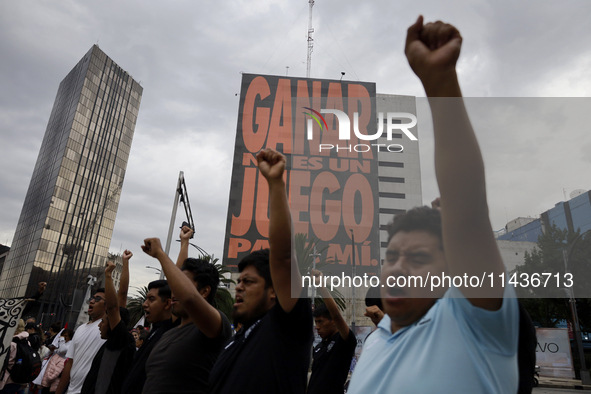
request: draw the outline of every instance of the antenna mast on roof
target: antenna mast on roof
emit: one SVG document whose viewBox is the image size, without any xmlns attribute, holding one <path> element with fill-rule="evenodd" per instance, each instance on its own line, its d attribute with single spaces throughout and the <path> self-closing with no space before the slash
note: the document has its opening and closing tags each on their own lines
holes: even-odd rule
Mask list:
<svg viewBox="0 0 591 394">
<path fill-rule="evenodd" d="M 313 6 L 315 2 L 314 0 L 310 0 L 308 1 L 309 5 L 309 12 L 308 33 L 307 40 L 308 44 L 307 65 L 307 70 L 306 77 L 310 79 L 311 65 L 311 58 L 313 50 L 313 41 L 312 34 L 314 30 L 312 26 L 312 16 Z"/>
</svg>

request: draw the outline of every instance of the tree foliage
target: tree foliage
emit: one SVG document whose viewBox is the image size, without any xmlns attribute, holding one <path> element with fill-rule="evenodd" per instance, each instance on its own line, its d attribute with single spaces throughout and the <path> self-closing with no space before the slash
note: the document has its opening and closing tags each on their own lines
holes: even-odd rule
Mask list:
<svg viewBox="0 0 591 394">
<path fill-rule="evenodd" d="M 556 327 L 556 324 L 562 320 L 573 320 L 569 302 L 567 273 L 572 273 L 572 288 L 575 297 L 581 297 L 576 299 L 576 303 L 580 322 L 582 326 L 591 328 L 591 305 L 588 298 L 582 298 L 590 295 L 591 271 L 591 232 L 581 235 L 579 231 L 573 232 L 559 228 L 554 224 L 540 235 L 535 249 L 530 253 L 526 252 L 524 264 L 517 267 L 511 274 L 516 274 L 516 278 L 520 284 L 522 275 L 530 278 L 535 274 L 549 273 L 553 275 L 543 287 L 544 280 L 536 287 L 531 284 L 527 287 L 516 286 L 516 292 L 534 322 L 538 322 L 542 327 Z M 565 251 L 568 255 L 568 272 L 565 267 Z M 556 277 L 558 273 L 558 284 Z"/>
<path fill-rule="evenodd" d="M 148 291 L 149 291 L 147 286 L 144 286 L 138 290 L 138 295 L 128 298 L 127 308 L 130 314 L 130 323 L 133 327 L 141 318 L 144 314 L 143 304 L 147 297 Z"/>
<path fill-rule="evenodd" d="M 295 251 L 299 269 L 302 276 L 309 275 L 314 263 L 313 255 L 314 253 L 314 248 L 316 245 L 316 253 L 322 255 L 327 251 L 328 246 L 320 247 L 318 238 L 312 238 L 309 242 L 305 233 L 297 233 L 295 236 Z M 335 290 L 331 291 L 329 290 L 339 309 L 344 310 L 346 306 L 344 296 L 339 291 Z M 322 271 L 324 267 L 337 262 L 332 258 L 320 258 L 316 263 L 316 269 Z M 324 303 L 323 297 L 316 297 L 313 304 L 318 305 Z"/>
</svg>

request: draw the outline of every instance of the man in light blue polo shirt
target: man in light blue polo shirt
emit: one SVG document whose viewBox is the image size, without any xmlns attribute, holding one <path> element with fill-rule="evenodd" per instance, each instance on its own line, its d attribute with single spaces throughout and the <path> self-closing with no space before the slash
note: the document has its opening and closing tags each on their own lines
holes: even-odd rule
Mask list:
<svg viewBox="0 0 591 394">
<path fill-rule="evenodd" d="M 354 372 L 348 392 L 356 394 L 375 393 L 516 393 L 518 384 L 517 350 L 519 318 L 518 305 L 513 288 L 504 284 L 505 269 L 492 232 L 488 213 L 483 160 L 462 100 L 455 67 L 460 51 L 462 39 L 457 29 L 450 25 L 437 22 L 424 25 L 422 15 L 408 30 L 405 52 L 411 67 L 420 79 L 429 98 L 434 124 L 436 174 L 441 194 L 441 209 L 417 208 L 396 217 L 388 229 L 389 240 L 381 278 L 381 294 L 385 314 L 376 331 L 366 341 L 361 358 Z M 455 287 L 448 283 L 429 287 L 445 276 L 454 278 Z M 428 285 L 424 288 L 412 281 L 412 277 L 421 279 Z"/>
</svg>

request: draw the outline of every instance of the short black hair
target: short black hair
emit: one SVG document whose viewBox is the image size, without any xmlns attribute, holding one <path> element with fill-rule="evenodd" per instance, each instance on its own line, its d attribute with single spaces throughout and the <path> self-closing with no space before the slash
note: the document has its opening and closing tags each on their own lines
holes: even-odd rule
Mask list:
<svg viewBox="0 0 591 394">
<path fill-rule="evenodd" d="M 387 228 L 388 234 L 388 243 L 395 234 L 401 231 L 405 232 L 420 231 L 424 231 L 437 237 L 440 241 L 440 246 L 443 250 L 442 234 L 441 215 L 439 210 L 425 206 L 414 208 L 404 213 L 397 214 Z"/>
<path fill-rule="evenodd" d="M 105 293 L 105 288 L 98 288 L 95 292 L 95 293 L 99 293 L 100 292 Z"/>
<path fill-rule="evenodd" d="M 370 287 L 367 292 L 366 294 L 365 303 L 366 307 L 375 306 L 373 305 L 377 306 L 380 310 L 383 310 L 383 306 L 379 287 Z"/>
<path fill-rule="evenodd" d="M 139 333 L 139 339 L 143 341 L 144 341 L 148 338 L 150 333 L 149 332 L 145 330 L 141 330 Z"/>
<path fill-rule="evenodd" d="M 218 286 L 220 281 L 218 269 L 214 265 L 203 259 L 187 258 L 180 269 L 183 271 L 190 271 L 193 275 L 193 279 L 197 284 L 197 289 L 200 290 L 210 285 L 210 292 L 206 299 L 211 305 L 215 305 L 215 299 Z"/>
<path fill-rule="evenodd" d="M 267 247 L 267 249 L 262 249 L 251 253 L 242 259 L 238 265 L 239 272 L 242 272 L 246 267 L 250 266 L 254 266 L 260 276 L 264 278 L 265 282 L 265 289 L 273 286 L 272 280 L 270 272 L 270 264 L 269 259 L 270 251 Z"/>
<path fill-rule="evenodd" d="M 314 318 L 320 317 L 324 317 L 328 319 L 328 320 L 332 320 L 332 318 L 325 303 L 324 303 L 317 305 L 314 310 L 313 315 Z"/>
<path fill-rule="evenodd" d="M 57 333 L 62 329 L 62 325 L 61 321 L 58 321 L 54 323 L 50 326 L 50 328 L 53 332 Z"/>
<path fill-rule="evenodd" d="M 161 279 L 163 280 L 158 280 L 150 282 L 148 285 L 148 291 L 152 290 L 153 289 L 158 289 L 158 295 L 161 299 L 164 302 L 171 298 L 172 295 L 171 290 L 167 282 L 168 281 Z"/>
</svg>

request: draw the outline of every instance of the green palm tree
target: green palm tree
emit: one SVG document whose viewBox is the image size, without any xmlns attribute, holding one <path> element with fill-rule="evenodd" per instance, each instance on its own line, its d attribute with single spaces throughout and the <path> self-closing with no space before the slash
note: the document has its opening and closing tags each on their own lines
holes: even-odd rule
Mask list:
<svg viewBox="0 0 591 394">
<path fill-rule="evenodd" d="M 132 326 L 141 319 L 144 314 L 143 304 L 146 300 L 148 291 L 149 291 L 147 286 L 142 286 L 144 287 L 139 288 L 138 292 L 139 294 L 135 296 L 128 299 L 127 308 L 130 314 L 130 323 Z"/>
<path fill-rule="evenodd" d="M 299 269 L 301 275 L 308 275 L 313 266 L 313 259 L 312 255 L 316 245 L 316 253 L 322 255 L 328 248 L 328 246 L 318 247 L 319 239 L 315 238 L 311 238 L 309 242 L 305 233 L 297 233 L 295 236 L 295 251 Z M 344 310 L 346 306 L 344 296 L 339 291 L 335 290 L 331 291 L 329 290 L 340 310 Z M 316 262 L 316 269 L 322 271 L 322 268 L 328 265 L 338 262 L 334 258 L 330 257 L 325 259 L 321 259 Z M 313 304 L 318 305 L 324 303 L 323 297 L 316 297 Z"/>
</svg>

